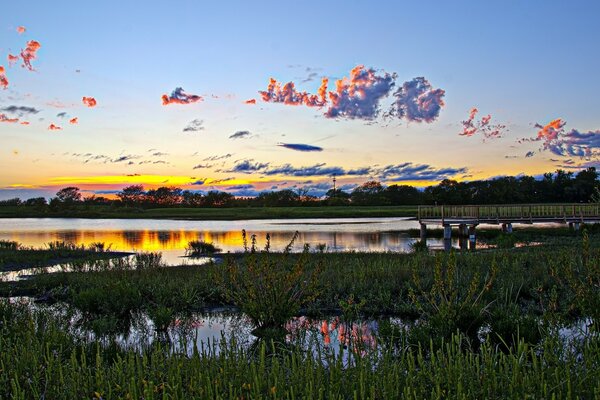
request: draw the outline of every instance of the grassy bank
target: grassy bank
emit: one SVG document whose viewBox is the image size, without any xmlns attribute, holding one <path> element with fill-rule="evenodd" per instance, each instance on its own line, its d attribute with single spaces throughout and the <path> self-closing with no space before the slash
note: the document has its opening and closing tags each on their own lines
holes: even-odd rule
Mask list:
<svg viewBox="0 0 600 400">
<path fill-rule="evenodd" d="M 2 322 L 0 328 L 0 397 L 26 399 L 68 399 L 81 398 L 104 399 L 225 399 L 350 399 L 432 398 L 437 399 L 491 398 L 499 399 L 528 398 L 596 398 L 600 390 L 600 342 L 596 336 L 580 342 L 575 352 L 557 338 L 551 337 L 540 346 L 530 346 L 522 342 L 509 352 L 499 351 L 497 347 L 486 342 L 476 350 L 467 349 L 461 336 L 453 336 L 447 343 L 436 350 L 406 347 L 399 350 L 388 340 L 381 338 L 379 356 L 375 357 L 359 353 L 334 353 L 317 345 L 308 351 L 293 343 L 284 345 L 261 340 L 248 349 L 233 342 L 223 344 L 218 355 L 209 349 L 188 356 L 171 352 L 169 346 L 159 343 L 141 352 L 127 351 L 95 341 L 83 343 L 68 335 L 65 323 L 44 312 L 33 313 L 22 307 L 1 303 Z"/>
<path fill-rule="evenodd" d="M 347 206 L 339 207 L 335 206 L 319 207 L 244 207 L 222 208 L 185 208 L 181 207 L 144 209 L 95 205 L 88 206 L 74 206 L 67 210 L 52 210 L 45 208 L 23 206 L 13 207 L 0 207 L 0 218 L 79 218 L 156 219 L 222 220 L 269 219 L 336 218 L 385 217 L 415 217 L 417 213 L 416 206 Z"/>
</svg>

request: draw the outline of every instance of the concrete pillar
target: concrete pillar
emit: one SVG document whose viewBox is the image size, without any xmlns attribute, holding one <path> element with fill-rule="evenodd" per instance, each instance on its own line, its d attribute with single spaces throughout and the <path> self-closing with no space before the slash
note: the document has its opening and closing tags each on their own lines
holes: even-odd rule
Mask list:
<svg viewBox="0 0 600 400">
<path fill-rule="evenodd" d="M 468 250 L 468 245 L 469 243 L 468 236 L 464 235 L 466 236 L 461 236 L 459 239 L 459 246 L 462 252 Z"/>
<path fill-rule="evenodd" d="M 573 229 L 574 227 L 574 226 L 573 222 L 569 222 L 568 225 L 569 229 Z"/>
<path fill-rule="evenodd" d="M 451 236 L 452 230 L 451 225 L 444 225 L 444 247 L 445 251 L 450 251 L 451 249 Z"/>
<path fill-rule="evenodd" d="M 470 225 L 469 228 L 469 249 L 471 250 L 475 250 L 476 248 L 476 225 Z"/>
<path fill-rule="evenodd" d="M 511 234 L 513 231 L 512 223 L 508 223 L 507 225 L 506 223 L 506 233 Z"/>
<path fill-rule="evenodd" d="M 468 236 L 467 227 L 467 225 L 465 224 L 459 224 L 459 238 L 464 238 Z"/>
<path fill-rule="evenodd" d="M 573 224 L 573 228 L 576 232 L 580 230 L 580 223 L 578 222 L 574 222 Z"/>
<path fill-rule="evenodd" d="M 426 228 L 427 230 L 426 224 L 422 224 L 421 222 L 420 227 L 420 238 L 421 242 L 426 242 Z"/>
</svg>

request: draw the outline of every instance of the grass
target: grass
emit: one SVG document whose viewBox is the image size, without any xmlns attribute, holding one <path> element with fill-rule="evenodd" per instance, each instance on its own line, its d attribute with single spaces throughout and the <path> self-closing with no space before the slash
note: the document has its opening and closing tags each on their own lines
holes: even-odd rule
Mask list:
<svg viewBox="0 0 600 400">
<path fill-rule="evenodd" d="M 82 317 L 77 321 L 70 315 L 57 315 L 47 308 L 36 310 L 2 300 L 0 308 L 0 398 L 400 398 L 596 398 L 600 392 L 600 268 L 600 240 L 586 232 L 550 246 L 461 253 L 327 253 L 323 252 L 271 253 L 268 240 L 264 249 L 258 249 L 254 238 L 244 254 L 229 255 L 224 262 L 198 266 L 164 267 L 158 253 L 144 253 L 130 259 L 97 260 L 89 272 L 69 272 L 37 275 L 25 281 L 0 283 L 0 295 L 42 295 L 46 300 L 61 301 L 75 308 Z M 165 332 L 171 321 L 198 310 L 209 310 L 216 305 L 236 306 L 247 313 L 257 327 L 274 327 L 294 315 L 339 316 L 346 322 L 371 316 L 390 315 L 415 320 L 405 328 L 381 325 L 376 338 L 377 350 L 373 352 L 357 345 L 335 353 L 318 342 L 273 341 L 260 339 L 249 347 L 230 339 L 206 347 L 190 355 L 177 353 L 173 343 L 157 341 L 136 351 L 117 347 L 114 336 L 128 331 L 133 317 L 143 312 L 153 320 L 157 331 Z M 572 343 L 559 336 L 560 327 L 585 320 L 591 331 Z M 73 327 L 94 331 L 96 339 L 72 335 Z M 52 244 L 53 251 L 70 251 L 67 245 Z M 15 244 L 2 244 L 7 248 L 14 250 Z"/>
<path fill-rule="evenodd" d="M 97 205 L 78 206 L 68 210 L 60 210 L 54 211 L 27 206 L 11 207 L 0 207 L 0 218 L 105 218 L 130 219 L 178 219 L 201 220 L 236 220 L 259 219 L 351 218 L 370 217 L 416 217 L 417 211 L 416 206 L 341 206 L 303 207 L 242 207 L 220 208 L 190 208 L 180 207 L 143 209 L 119 208 Z"/>
<path fill-rule="evenodd" d="M 16 242 L 4 240 L 0 242 L 0 271 L 16 271 L 24 269 L 46 267 L 60 264 L 63 265 L 81 269 L 85 269 L 89 264 L 93 264 L 95 261 L 121 257 L 132 254 L 123 252 L 113 252 L 102 243 L 92 243 L 87 246 L 82 245 L 78 246 L 74 244 L 60 241 L 49 242 L 42 248 L 25 247 Z"/>
</svg>

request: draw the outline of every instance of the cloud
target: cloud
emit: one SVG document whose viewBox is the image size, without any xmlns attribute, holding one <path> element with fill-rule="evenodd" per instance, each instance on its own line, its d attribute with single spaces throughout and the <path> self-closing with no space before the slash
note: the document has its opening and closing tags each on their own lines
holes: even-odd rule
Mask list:
<svg viewBox="0 0 600 400">
<path fill-rule="evenodd" d="M 10 118 L 8 117 L 4 114 L 0 114 L 0 122 L 7 123 L 15 123 L 19 121 L 19 119 L 17 118 Z"/>
<path fill-rule="evenodd" d="M 61 112 L 57 114 L 56 117 L 61 118 L 63 118 L 67 116 L 67 113 L 65 112 Z"/>
<path fill-rule="evenodd" d="M 0 87 L 4 88 L 2 89 L 7 89 L 9 85 L 9 82 L 6 76 L 5 70 L 4 66 L 1 66 L 0 64 Z"/>
<path fill-rule="evenodd" d="M 441 109 L 444 105 L 443 98 L 446 92 L 441 89 L 434 89 L 427 79 L 423 77 L 418 77 L 404 83 L 394 94 L 396 99 L 391 108 L 389 115 L 405 119 L 412 122 L 433 122 L 439 115 Z"/>
<path fill-rule="evenodd" d="M 532 151 L 528 151 L 525 155 L 526 159 L 527 158 L 533 157 L 535 153 Z"/>
<path fill-rule="evenodd" d="M 324 176 L 330 176 L 334 175 L 338 176 L 345 175 L 346 171 L 341 167 L 328 167 L 324 162 L 310 166 L 300 167 L 294 167 L 290 164 L 286 164 L 263 171 L 264 175 L 281 175 L 299 177 Z"/>
<path fill-rule="evenodd" d="M 166 106 L 170 104 L 189 104 L 204 100 L 201 96 L 191 94 L 187 94 L 181 87 L 177 87 L 171 94 L 170 96 L 166 94 L 162 95 L 162 104 Z"/>
<path fill-rule="evenodd" d="M 202 180 L 197 180 L 191 183 L 191 185 L 205 185 L 203 184 L 207 181 L 204 179 L 200 179 Z"/>
<path fill-rule="evenodd" d="M 231 139 L 237 139 L 248 138 L 251 136 L 251 132 L 246 130 L 242 131 L 238 131 L 228 137 Z"/>
<path fill-rule="evenodd" d="M 75 117 L 71 119 L 70 118 L 69 123 L 72 125 L 78 124 L 78 119 L 79 118 Z"/>
<path fill-rule="evenodd" d="M 210 168 L 214 165 L 210 164 L 198 164 L 194 166 L 193 169 L 201 169 Z"/>
<path fill-rule="evenodd" d="M 256 172 L 261 171 L 268 167 L 269 163 L 263 163 L 255 162 L 251 159 L 247 160 L 242 160 L 237 163 L 229 170 L 224 172 L 237 173 L 235 172 L 242 173 L 252 173 Z"/>
<path fill-rule="evenodd" d="M 47 129 L 50 130 L 62 130 L 62 127 L 58 126 L 53 123 L 51 123 L 48 127 Z"/>
<path fill-rule="evenodd" d="M 31 123 L 27 121 L 21 121 L 20 124 L 23 125 L 28 125 Z"/>
<path fill-rule="evenodd" d="M 161 151 L 157 151 L 153 153 L 152 152 L 152 156 L 159 157 L 170 155 L 168 153 L 160 152 Z"/>
<path fill-rule="evenodd" d="M 19 34 L 23 34 L 26 30 L 27 29 L 23 26 L 18 26 L 16 29 L 17 33 Z"/>
<path fill-rule="evenodd" d="M 481 133 L 486 139 L 495 138 L 499 138 L 507 126 L 500 124 L 492 125 L 490 122 L 492 118 L 490 114 L 484 116 L 478 121 L 476 120 L 476 116 L 479 111 L 477 108 L 473 107 L 470 111 L 468 119 L 461 122 L 463 127 L 462 132 L 458 135 L 471 137 L 477 133 Z"/>
<path fill-rule="evenodd" d="M 310 94 L 306 92 L 300 92 L 295 89 L 295 85 L 292 81 L 282 85 L 272 77 L 266 91 L 258 91 L 263 101 L 267 102 L 280 103 L 287 105 L 305 105 L 309 107 L 323 107 L 327 102 L 326 96 L 328 80 L 327 78 L 323 78 L 322 83 L 317 95 Z"/>
<path fill-rule="evenodd" d="M 87 97 L 83 96 L 82 99 L 83 104 L 91 108 L 96 106 L 97 104 L 97 102 L 95 98 L 91 97 Z"/>
<path fill-rule="evenodd" d="M 256 104 L 256 99 L 252 98 L 254 99 L 249 99 L 244 102 L 245 104 L 249 104 L 254 105 Z"/>
<path fill-rule="evenodd" d="M 183 132 L 195 132 L 200 131 L 205 129 L 203 125 L 204 120 L 197 119 L 193 119 L 195 120 L 190 121 L 187 126 L 183 128 Z"/>
<path fill-rule="evenodd" d="M 19 61 L 19 56 L 11 54 L 7 54 L 9 55 L 7 57 L 9 66 L 11 66 L 15 64 Z"/>
<path fill-rule="evenodd" d="M 437 168 L 427 164 L 414 164 L 411 162 L 406 162 L 395 165 L 389 165 L 382 168 L 377 171 L 376 172 L 381 180 L 398 182 L 396 181 L 437 181 L 452 178 L 459 174 L 464 174 L 469 170 L 465 167 L 459 168 Z"/>
<path fill-rule="evenodd" d="M 293 150 L 305 152 L 311 152 L 315 151 L 318 152 L 323 151 L 323 148 L 306 144 L 301 144 L 283 143 L 279 143 L 278 146 Z"/>
<path fill-rule="evenodd" d="M 118 163 L 121 162 L 128 161 L 139 158 L 139 156 L 129 155 L 123 155 L 111 161 L 114 163 Z"/>
<path fill-rule="evenodd" d="M 208 157 L 202 160 L 203 161 L 216 161 L 229 158 L 233 156 L 233 154 L 229 153 L 224 155 L 218 156 L 217 155 Z"/>
<path fill-rule="evenodd" d="M 343 79 L 336 81 L 336 90 L 328 93 L 331 104 L 325 114 L 326 118 L 343 118 L 373 120 L 378 116 L 380 109 L 379 104 L 381 100 L 389 95 L 395 83 L 396 74 L 383 73 L 379 74 L 372 68 L 366 69 L 364 66 L 360 65 L 351 70 L 349 78 L 345 77 Z"/>
<path fill-rule="evenodd" d="M 21 51 L 20 55 L 23 61 L 23 65 L 22 66 L 30 70 L 30 71 L 34 71 L 34 67 L 30 63 L 37 58 L 37 52 L 41 47 L 40 43 L 34 40 L 29 40 L 27 44 L 26 48 Z"/>
<path fill-rule="evenodd" d="M 40 110 L 35 108 L 36 107 L 22 106 L 11 105 L 6 107 L 0 108 L 0 111 L 2 111 L 19 116 L 20 117 L 21 117 L 27 114 L 32 115 L 30 114 L 35 114 L 39 113 Z"/>
<path fill-rule="evenodd" d="M 556 155 L 587 158 L 594 156 L 599 156 L 600 144 L 600 130 L 584 132 L 581 132 L 575 129 L 573 129 L 566 133 L 559 133 L 556 138 L 547 142 L 545 146 L 549 150 Z"/>
</svg>

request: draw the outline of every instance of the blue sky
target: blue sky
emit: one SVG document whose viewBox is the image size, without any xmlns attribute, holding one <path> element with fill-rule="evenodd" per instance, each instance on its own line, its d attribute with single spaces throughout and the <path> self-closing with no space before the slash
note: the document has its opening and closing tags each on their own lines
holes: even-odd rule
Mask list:
<svg viewBox="0 0 600 400">
<path fill-rule="evenodd" d="M 0 59 L 11 85 L 0 93 L 0 109 L 13 105 L 33 107 L 40 112 L 27 117 L 31 125 L 0 123 L 0 198 L 52 193 L 69 182 L 92 191 L 116 190 L 130 183 L 187 185 L 200 179 L 216 183 L 201 189 L 251 186 L 255 190 L 331 181 L 330 175 L 296 177 L 266 173 L 288 164 L 295 169 L 323 164 L 348 170 L 370 168 L 365 176 L 341 176 L 339 181 L 352 184 L 385 177 L 384 168 L 405 163 L 428 167 L 428 179 L 416 180 L 410 174 L 393 176 L 393 182 L 423 185 L 436 182 L 431 178 L 478 179 L 502 174 L 541 173 L 567 164 L 574 168 L 596 164 L 595 141 L 587 141 L 585 158 L 555 151 L 548 138 L 518 143 L 519 139 L 538 137 L 537 123 L 544 125 L 558 118 L 567 122 L 557 140 L 570 143 L 572 130 L 595 133 L 600 127 L 600 80 L 598 76 L 600 31 L 597 26 L 600 4 L 594 1 L 410 2 L 222 2 L 210 4 L 193 1 L 163 2 L 115 2 L 36 1 L 3 5 L 0 20 Z M 397 73 L 394 89 L 378 103 L 381 111 L 375 119 L 325 118 L 322 109 L 263 101 L 257 92 L 266 90 L 271 77 L 282 83 L 293 81 L 299 91 L 316 92 L 323 77 L 330 78 L 328 90 L 360 64 L 380 75 Z M 443 105 L 431 123 L 383 117 L 396 89 L 416 77 L 424 77 L 434 89 L 444 90 Z M 459 136 L 473 106 L 479 110 L 478 118 L 489 114 L 493 124 L 505 125 L 500 138 L 484 138 L 482 131 L 471 136 Z M 8 54 L 18 54 L 30 39 L 42 43 L 32 71 L 4 62 Z M 205 99 L 199 103 L 162 106 L 160 97 L 180 87 Z M 251 173 L 230 173 L 239 163 L 250 161 L 270 166 Z M 284 147 L 280 143 L 304 144 L 321 147 L 323 151 L 303 152 Z M 193 169 L 207 158 L 233 154 L 208 168 Z M 201 120 L 203 129 L 191 133 L 181 131 L 193 120 Z M 86 108 L 80 103 L 83 95 L 98 99 L 98 107 Z M 56 115 L 62 112 L 79 120 L 75 127 Z M 252 133 L 245 139 L 229 139 L 233 133 L 246 130 Z M 104 155 L 104 161 L 89 161 L 83 154 Z M 47 131 L 51 122 L 63 127 L 62 131 Z M 129 155 L 131 164 L 113 161 Z M 461 171 L 454 174 L 435 174 L 446 169 Z M 19 25 L 27 28 L 21 36 L 15 31 Z M 257 105 L 243 104 L 247 99 L 257 99 Z M 6 118 L 19 117 L 4 111 Z"/>
</svg>

